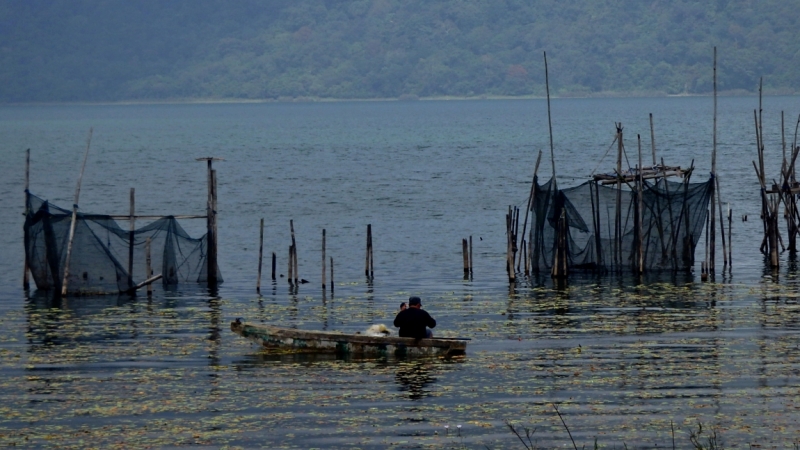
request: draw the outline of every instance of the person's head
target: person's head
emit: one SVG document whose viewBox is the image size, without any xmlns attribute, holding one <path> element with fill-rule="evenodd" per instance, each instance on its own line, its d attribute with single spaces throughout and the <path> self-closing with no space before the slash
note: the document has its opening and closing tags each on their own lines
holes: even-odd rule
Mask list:
<svg viewBox="0 0 800 450">
<path fill-rule="evenodd" d="M 407 309 L 407 304 L 404 302 L 403 301 L 400 305 L 400 311 L 402 311 L 406 309 Z"/>
<path fill-rule="evenodd" d="M 414 296 L 409 298 L 409 307 L 416 308 L 418 309 L 421 308 L 421 299 L 418 297 Z"/>
</svg>

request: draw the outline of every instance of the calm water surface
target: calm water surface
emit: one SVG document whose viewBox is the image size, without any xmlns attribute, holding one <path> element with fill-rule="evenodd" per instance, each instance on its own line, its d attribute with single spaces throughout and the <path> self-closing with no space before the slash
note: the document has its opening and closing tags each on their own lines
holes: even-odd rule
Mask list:
<svg viewBox="0 0 800 450">
<path fill-rule="evenodd" d="M 690 447 L 689 435 L 703 425 L 703 440 L 712 429 L 727 448 L 789 448 L 800 441 L 800 349 L 796 260 L 786 253 L 778 273 L 767 271 L 758 248 L 762 238 L 757 183 L 751 161 L 756 158 L 753 119 L 757 98 L 719 99 L 718 166 L 723 202 L 733 208 L 733 269 L 704 284 L 694 275 L 649 275 L 644 279 L 577 277 L 558 287 L 547 277 L 507 284 L 504 268 L 506 209 L 525 202 L 537 153 L 544 150 L 540 178 L 552 175 L 544 100 L 211 105 L 52 106 L 0 107 L 0 231 L 0 445 L 77 448 L 200 447 L 523 448 L 504 422 L 536 430 L 531 439 L 540 448 L 573 446 L 552 404 L 556 404 L 578 445 L 623 448 Z M 80 198 L 82 211 L 126 215 L 130 188 L 135 188 L 138 214 L 204 214 L 205 166 L 196 157 L 216 156 L 219 188 L 220 265 L 225 281 L 216 293 L 195 285 L 139 297 L 70 298 L 55 304 L 43 293 L 22 291 L 22 222 L 25 149 L 31 148 L 31 192 L 67 208 L 71 203 L 90 126 L 94 131 Z M 664 98 L 656 99 L 554 99 L 555 170 L 561 186 L 573 186 L 614 165 L 614 122 L 623 122 L 628 160 L 638 163 L 637 133 L 646 163 L 651 159 L 649 112 L 654 115 L 657 155 L 671 165 L 694 166 L 697 181 L 710 173 L 713 104 L 711 98 Z M 345 360 L 322 356 L 266 354 L 228 331 L 234 318 L 314 329 L 357 331 L 373 323 L 390 323 L 399 302 L 417 294 L 439 322 L 438 335 L 472 338 L 466 358 L 450 360 Z M 768 177 L 779 178 L 782 110 L 790 143 L 800 107 L 797 97 L 769 97 L 763 100 Z M 260 218 L 265 218 L 265 253 L 277 253 L 279 273 L 285 273 L 292 219 L 297 236 L 300 276 L 310 281 L 293 292 L 285 281 L 264 280 L 261 297 L 255 293 Z M 335 260 L 335 293 L 321 290 L 321 230 L 327 232 L 327 255 Z M 370 282 L 363 275 L 366 226 L 372 224 L 376 275 Z M 474 237 L 474 278 L 462 279 L 461 238 Z M 203 220 L 182 223 L 193 236 L 204 233 Z"/>
</svg>

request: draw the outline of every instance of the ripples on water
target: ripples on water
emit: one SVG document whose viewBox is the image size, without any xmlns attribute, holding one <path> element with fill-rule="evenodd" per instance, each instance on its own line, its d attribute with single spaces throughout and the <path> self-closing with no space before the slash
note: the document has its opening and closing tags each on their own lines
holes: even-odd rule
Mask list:
<svg viewBox="0 0 800 450">
<path fill-rule="evenodd" d="M 723 201 L 732 203 L 735 218 L 749 213 L 749 222 L 734 222 L 734 270 L 710 284 L 690 276 L 649 276 L 645 279 L 577 277 L 557 287 L 546 276 L 509 287 L 505 280 L 503 220 L 508 204 L 523 204 L 537 151 L 549 149 L 544 101 L 40 107 L 0 108 L 4 161 L 0 176 L 4 257 L 0 261 L 0 445 L 77 447 L 220 446 L 410 448 L 522 448 L 503 421 L 536 429 L 533 440 L 539 447 L 572 446 L 551 403 L 556 402 L 578 446 L 666 447 L 687 448 L 698 423 L 717 432 L 727 446 L 791 447 L 799 437 L 798 293 L 794 264 L 786 255 L 780 272 L 766 276 L 757 246 L 760 235 L 751 125 L 756 98 L 724 98 L 720 100 L 720 173 Z M 155 292 L 154 296 L 77 298 L 55 303 L 39 292 L 26 296 L 20 288 L 22 176 L 25 148 L 32 148 L 31 191 L 64 206 L 70 205 L 88 127 L 96 127 L 80 202 L 85 211 L 125 214 L 129 187 L 136 187 L 138 212 L 192 214 L 204 211 L 205 172 L 193 158 L 211 155 L 226 158 L 217 164 L 220 192 L 220 264 L 226 281 L 216 294 L 192 287 Z M 648 112 L 654 114 L 658 144 L 669 164 L 687 165 L 693 157 L 699 173 L 708 173 L 711 126 L 711 99 L 556 100 L 553 113 L 558 173 L 564 186 L 586 180 L 613 139 L 613 121 L 622 121 L 628 133 L 649 136 Z M 345 360 L 327 356 L 266 354 L 228 331 L 234 317 L 311 329 L 362 330 L 370 323 L 390 323 L 398 304 L 417 293 L 439 322 L 438 335 L 472 337 L 466 358 L 450 360 Z M 290 218 L 297 230 L 301 276 L 312 281 L 293 293 L 284 282 L 264 282 L 261 298 L 255 294 L 259 218 L 266 222 L 265 251 L 278 253 L 280 274 L 288 251 Z M 796 98 L 765 99 L 767 157 L 780 154 L 779 110 L 795 115 Z M 333 295 L 318 288 L 321 229 L 327 230 L 328 255 L 336 260 L 336 287 Z M 367 283 L 363 276 L 365 229 L 372 223 L 375 246 L 375 280 Z M 475 272 L 473 280 L 461 280 L 461 238 L 474 236 Z M 203 232 L 202 222 L 185 225 L 195 235 Z M 549 177 L 547 157 L 541 169 Z"/>
</svg>

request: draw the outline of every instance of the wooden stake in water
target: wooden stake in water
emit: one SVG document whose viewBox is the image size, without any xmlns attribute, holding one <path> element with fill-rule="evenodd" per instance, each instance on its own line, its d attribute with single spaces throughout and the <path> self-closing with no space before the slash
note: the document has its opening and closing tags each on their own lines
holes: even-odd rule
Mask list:
<svg viewBox="0 0 800 450">
<path fill-rule="evenodd" d="M 324 293 L 326 286 L 326 231 L 324 228 L 322 231 L 322 275 L 322 288 Z"/>
<path fill-rule="evenodd" d="M 264 226 L 264 220 L 262 217 L 260 220 L 260 233 L 259 248 L 258 265 L 257 288 L 257 292 L 260 293 L 261 280 L 262 270 L 263 248 Z"/>
<path fill-rule="evenodd" d="M 372 237 L 371 224 L 367 224 L 367 229 L 366 255 L 365 262 L 365 276 L 368 278 L 372 278 L 374 273 L 373 258 Z"/>
<path fill-rule="evenodd" d="M 24 213 L 27 219 L 29 212 L 29 179 L 30 157 L 30 149 L 26 149 L 26 156 L 25 183 L 24 187 L 25 201 Z M 25 226 L 24 233 L 24 241 L 25 249 L 24 256 L 23 283 L 23 289 L 27 291 L 30 287 L 29 283 L 28 270 L 29 266 L 27 246 L 28 240 L 28 228 Z"/>
<path fill-rule="evenodd" d="M 334 278 L 334 261 L 332 257 L 330 257 L 330 282 L 331 292 L 333 295 L 334 291 L 334 285 L 335 287 Z"/>
<path fill-rule="evenodd" d="M 716 156 L 717 134 L 717 56 L 716 47 L 714 47 L 713 76 L 714 109 L 713 124 L 713 143 L 712 150 L 711 173 L 712 178 L 716 178 Z M 716 199 L 713 192 L 716 188 L 716 183 L 712 183 L 711 202 L 710 208 L 711 210 L 710 225 L 708 270 L 712 275 L 715 271 L 715 248 L 716 226 L 715 211 L 716 213 Z"/>
<path fill-rule="evenodd" d="M 542 151 L 540 150 L 536 161 L 534 173 L 528 200 L 527 203 L 525 218 L 524 218 L 522 235 L 523 239 L 523 248 L 524 246 L 525 236 L 527 225 L 529 212 L 532 208 L 535 196 L 536 186 L 536 180 L 538 169 L 542 155 Z M 525 264 L 526 270 L 526 275 L 528 275 L 528 264 L 527 260 Z M 518 259 L 517 265 L 520 265 Z"/>
<path fill-rule="evenodd" d="M 296 259 L 296 246 L 295 233 L 293 225 L 293 220 L 290 220 L 291 239 L 290 264 L 293 271 L 293 278 L 294 284 L 297 284 L 299 280 L 298 267 Z M 290 270 L 290 274 L 292 273 Z M 289 277 L 292 278 L 292 276 Z"/>
<path fill-rule="evenodd" d="M 152 278 L 153 274 L 151 266 L 151 238 L 147 237 L 145 241 L 146 270 L 146 274 L 145 279 L 149 279 Z M 152 296 L 152 284 L 148 282 L 147 287 L 147 293 L 148 297 Z"/>
<path fill-rule="evenodd" d="M 728 247 L 728 262 L 729 272 L 732 271 L 732 240 L 733 242 L 732 235 L 732 211 L 728 202 L 728 234 L 730 243 Z"/>
<path fill-rule="evenodd" d="M 72 247 L 77 219 L 77 213 L 80 191 L 81 184 L 86 162 L 88 157 L 93 129 L 90 128 L 87 140 L 87 146 L 83 162 L 77 183 L 73 207 L 65 261 L 63 279 L 61 289 L 61 295 L 66 297 L 68 290 L 68 286 L 69 268 L 72 250 Z"/>
<path fill-rule="evenodd" d="M 473 268 L 473 245 L 472 236 L 470 236 L 469 239 L 469 270 L 470 274 L 472 274 Z"/>
<path fill-rule="evenodd" d="M 130 188 L 130 200 L 129 223 L 129 237 L 128 260 L 128 289 L 133 288 L 133 263 L 134 255 L 135 233 L 135 188 Z M 150 278 L 147 275 L 145 279 Z"/>
<path fill-rule="evenodd" d="M 294 249 L 292 245 L 289 246 L 288 268 L 288 274 L 287 278 L 290 285 L 294 284 L 293 281 L 293 253 Z"/>
<path fill-rule="evenodd" d="M 469 265 L 468 246 L 467 239 L 462 239 L 462 254 L 463 264 L 464 280 L 468 279 L 469 273 Z"/>
<path fill-rule="evenodd" d="M 644 259 L 643 255 L 644 251 L 643 246 L 643 207 L 644 185 L 641 143 L 641 137 L 637 133 L 639 163 L 637 180 L 638 188 L 637 226 L 637 270 L 640 275 L 644 270 Z"/>
<path fill-rule="evenodd" d="M 271 278 L 273 282 L 276 281 L 276 268 L 277 262 L 276 253 L 272 251 L 272 259 L 271 274 Z"/>
</svg>

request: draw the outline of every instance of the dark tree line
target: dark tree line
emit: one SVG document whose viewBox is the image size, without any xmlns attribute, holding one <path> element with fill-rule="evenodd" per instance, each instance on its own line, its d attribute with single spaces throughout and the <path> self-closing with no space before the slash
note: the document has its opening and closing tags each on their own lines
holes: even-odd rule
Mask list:
<svg viewBox="0 0 800 450">
<path fill-rule="evenodd" d="M 420 0 L 170 0 L 28 0 L 0 2 L 0 102 L 60 101 L 93 101 L 212 98 L 273 99 L 305 97 L 334 98 L 383 98 L 447 96 L 511 96 L 544 94 L 542 51 L 547 51 L 553 93 L 562 95 L 647 94 L 703 94 L 711 91 L 713 46 L 719 47 L 719 90 L 754 92 L 762 75 L 768 92 L 800 92 L 800 27 L 797 22 L 800 0 L 650 0 L 602 0 L 594 3 L 577 0 L 448 0 L 432 2 Z"/>
</svg>

